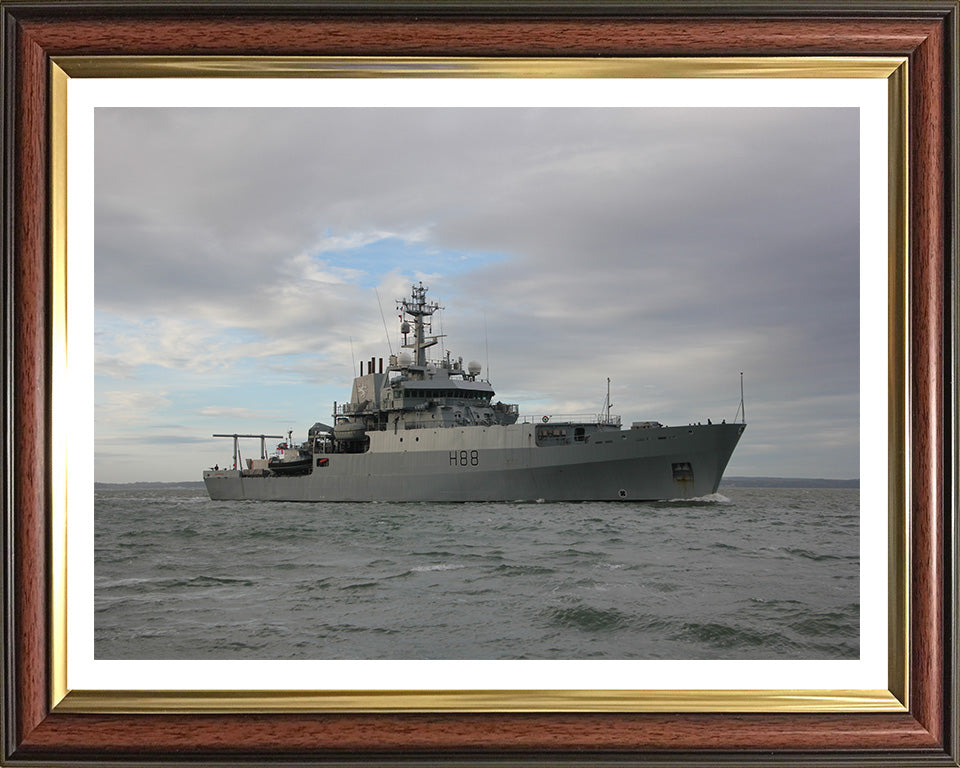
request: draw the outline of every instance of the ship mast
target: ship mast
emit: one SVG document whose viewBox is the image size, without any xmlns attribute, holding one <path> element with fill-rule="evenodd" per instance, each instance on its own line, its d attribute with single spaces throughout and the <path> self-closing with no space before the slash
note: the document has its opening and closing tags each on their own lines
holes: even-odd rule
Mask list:
<svg viewBox="0 0 960 768">
<path fill-rule="evenodd" d="M 740 375 L 740 381 L 741 399 L 734 419 L 735 423 L 739 416 L 741 423 L 746 423 L 745 418 L 744 392 L 743 383 L 743 373 L 741 370 Z"/>
<path fill-rule="evenodd" d="M 740 403 L 741 415 L 742 423 L 746 423 L 745 420 L 744 392 L 743 385 L 743 373 L 741 370 L 740 375 L 740 379 L 741 399 Z"/>
<path fill-rule="evenodd" d="M 426 349 L 437 344 L 441 336 L 433 335 L 427 336 L 424 331 L 431 330 L 430 321 L 423 318 L 430 318 L 435 311 L 442 309 L 437 302 L 427 302 L 426 297 L 427 288 L 422 282 L 412 286 L 411 298 L 398 300 L 398 307 L 413 318 L 414 323 L 412 343 L 407 341 L 407 330 L 402 326 L 404 333 L 404 343 L 400 346 L 414 350 L 414 366 L 426 366 Z"/>
<path fill-rule="evenodd" d="M 607 383 L 606 406 L 606 423 L 610 424 L 610 413 L 612 404 L 610 401 L 610 383 L 611 381 L 609 377 L 607 377 Z"/>
</svg>

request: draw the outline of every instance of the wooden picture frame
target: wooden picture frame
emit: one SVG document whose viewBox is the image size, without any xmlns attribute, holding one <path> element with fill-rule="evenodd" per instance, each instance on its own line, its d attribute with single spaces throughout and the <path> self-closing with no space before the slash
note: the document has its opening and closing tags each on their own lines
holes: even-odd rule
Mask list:
<svg viewBox="0 0 960 768">
<path fill-rule="evenodd" d="M 286 5 L 233 2 L 19 2 L 1 1 L 3 45 L 4 295 L 4 578 L 3 761 L 10 764 L 101 763 L 398 763 L 785 764 L 958 764 L 957 676 L 956 403 L 957 2 L 819 3 L 666 4 L 359 4 L 314 2 Z M 54 625 L 51 616 L 51 406 L 53 295 L 50 170 L 62 138 L 49 130 L 56 57 L 139 56 L 337 56 L 548 57 L 845 56 L 907 57 L 908 63 L 909 262 L 907 359 L 909 548 L 907 710 L 892 712 L 533 712 L 285 712 L 199 713 L 70 711 L 53 705 Z"/>
</svg>

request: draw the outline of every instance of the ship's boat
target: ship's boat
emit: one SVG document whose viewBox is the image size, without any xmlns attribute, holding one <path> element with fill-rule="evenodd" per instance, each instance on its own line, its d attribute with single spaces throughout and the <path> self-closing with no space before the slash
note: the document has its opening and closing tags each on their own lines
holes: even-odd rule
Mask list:
<svg viewBox="0 0 960 768">
<path fill-rule="evenodd" d="M 281 459 L 277 457 L 271 457 L 268 462 L 268 469 L 274 476 L 307 474 L 311 471 L 312 463 L 310 455 L 307 455 L 297 459 Z"/>
<path fill-rule="evenodd" d="M 362 363 L 348 402 L 333 405 L 333 426 L 317 422 L 309 428 L 307 440 L 295 446 L 290 436 L 268 460 L 264 452 L 267 435 L 216 434 L 234 439 L 234 468 L 205 470 L 203 475 L 210 498 L 300 501 L 399 501 L 650 500 L 699 497 L 714 493 L 746 423 L 742 422 L 667 427 L 655 421 L 636 422 L 627 430 L 610 411 L 609 394 L 603 412 L 589 416 L 520 416 L 518 405 L 497 401 L 490 380 L 481 378 L 481 365 L 452 358 L 449 351 L 440 360 L 428 360 L 427 351 L 441 339 L 432 333 L 432 316 L 442 307 L 426 299 L 427 288 L 421 283 L 413 286 L 409 298 L 400 299 L 402 351 L 384 361 L 373 358 Z M 239 456 L 239 438 L 260 438 L 262 459 L 243 469 Z"/>
</svg>

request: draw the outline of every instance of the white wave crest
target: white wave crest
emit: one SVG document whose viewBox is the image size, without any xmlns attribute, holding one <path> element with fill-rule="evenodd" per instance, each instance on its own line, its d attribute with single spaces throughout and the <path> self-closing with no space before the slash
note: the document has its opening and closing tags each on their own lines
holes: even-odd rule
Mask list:
<svg viewBox="0 0 960 768">
<path fill-rule="evenodd" d="M 668 500 L 669 502 L 688 503 L 692 502 L 699 503 L 712 503 L 727 504 L 731 503 L 731 499 L 719 493 L 713 493 L 701 497 L 681 498 L 676 498 Z"/>
<path fill-rule="evenodd" d="M 410 570 L 414 572 L 424 572 L 441 571 L 461 569 L 465 565 L 455 564 L 451 564 L 439 563 L 441 564 L 436 564 L 420 566 L 415 566 Z"/>
</svg>

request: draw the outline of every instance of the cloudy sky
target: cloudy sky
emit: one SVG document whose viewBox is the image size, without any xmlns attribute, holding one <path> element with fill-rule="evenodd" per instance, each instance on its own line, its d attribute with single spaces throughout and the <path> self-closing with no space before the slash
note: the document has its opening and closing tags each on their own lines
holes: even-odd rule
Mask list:
<svg viewBox="0 0 960 768">
<path fill-rule="evenodd" d="M 390 354 L 376 292 L 396 351 L 398 322 L 394 302 L 421 279 L 446 309 L 435 321 L 454 357 L 487 362 L 498 399 L 520 403 L 522 414 L 599 412 L 610 376 L 614 414 L 677 424 L 734 418 L 739 401 L 739 371 L 744 371 L 748 425 L 727 474 L 850 478 L 859 476 L 859 277 L 858 112 L 854 109 L 451 109 L 429 108 L 245 109 L 97 108 L 95 122 L 96 480 L 108 482 L 199 480 L 202 468 L 230 460 L 232 441 L 210 438 L 213 432 L 304 433 L 316 421 L 328 421 L 333 401 L 347 400 L 357 361 Z"/>
</svg>

